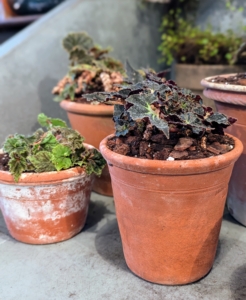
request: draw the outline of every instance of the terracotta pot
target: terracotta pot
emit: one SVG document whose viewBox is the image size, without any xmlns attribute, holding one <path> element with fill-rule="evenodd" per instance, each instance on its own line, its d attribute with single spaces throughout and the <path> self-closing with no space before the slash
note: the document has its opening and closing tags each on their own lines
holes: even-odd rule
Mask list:
<svg viewBox="0 0 246 300">
<path fill-rule="evenodd" d="M 242 154 L 236 163 L 230 181 L 227 199 L 227 203 L 228 209 L 233 217 L 246 227 L 246 86 L 218 84 L 207 81 L 213 77 L 213 76 L 202 80 L 201 84 L 206 88 L 204 91 L 205 96 L 215 100 L 216 107 L 218 111 L 227 115 L 237 118 L 237 122 L 232 126 L 228 127 L 225 131 L 239 138 L 243 142 L 244 150 Z M 223 77 L 232 75 L 234 74 L 228 74 L 226 75 L 222 75 Z"/>
<path fill-rule="evenodd" d="M 170 285 L 184 284 L 196 281 L 206 275 L 212 267 L 216 251 L 230 175 L 235 162 L 242 152 L 243 147 L 241 142 L 237 139 L 235 148 L 229 153 L 210 158 L 186 161 L 165 161 L 142 159 L 120 155 L 109 150 L 106 144 L 109 137 L 101 142 L 100 149 L 108 164 L 111 176 L 118 223 L 126 262 L 131 271 L 140 277 L 151 282 Z"/>
<path fill-rule="evenodd" d="M 87 215 L 91 191 L 92 187 L 93 175 L 88 176 L 82 168 L 78 167 L 56 172 L 34 173 L 26 173 L 22 174 L 18 183 L 15 183 L 11 174 L 5 171 L 0 171 L 0 207 L 8 229 L 10 233 L 15 239 L 25 243 L 36 244 L 46 244 L 58 242 L 68 239 L 80 232 L 84 226 Z"/>
<path fill-rule="evenodd" d="M 204 105 L 209 106 L 215 109 L 214 101 L 208 98 L 203 96 L 203 89 L 200 83 L 202 79 L 209 76 L 222 74 L 229 73 L 233 73 L 242 72 L 246 69 L 244 65 L 206 65 L 184 64 L 174 64 L 172 71 L 172 78 L 176 81 L 178 85 L 184 88 L 187 88 L 193 91 L 193 92 L 203 97 Z"/>
<path fill-rule="evenodd" d="M 112 120 L 113 114 L 113 106 L 107 105 L 99 105 L 85 104 L 68 101 L 65 100 L 60 103 L 60 106 L 66 111 L 72 128 L 77 130 L 85 139 L 86 143 L 90 144 L 99 149 L 99 145 L 102 139 L 108 135 L 114 132 L 114 124 Z M 105 167 L 101 176 L 102 177 L 96 177 L 94 182 L 93 189 L 97 193 L 108 196 L 112 196 L 113 194 L 111 185 L 111 181 L 109 172 L 107 167 Z"/>
</svg>

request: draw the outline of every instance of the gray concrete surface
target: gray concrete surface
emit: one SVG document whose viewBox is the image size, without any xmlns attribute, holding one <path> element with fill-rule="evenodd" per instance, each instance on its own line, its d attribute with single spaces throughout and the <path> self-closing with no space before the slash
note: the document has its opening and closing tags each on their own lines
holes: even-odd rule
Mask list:
<svg viewBox="0 0 246 300">
<path fill-rule="evenodd" d="M 1 215 L 0 216 L 0 300 L 65 300 L 69 299 L 76 300 L 187 300 L 246 300 L 246 228 L 237 223 L 226 211 L 225 213 L 218 248 L 214 265 L 210 273 L 203 279 L 195 283 L 184 286 L 165 286 L 149 283 L 135 276 L 128 268 L 124 260 L 119 232 L 115 215 L 113 199 L 92 193 L 90 208 L 85 228 L 75 237 L 67 241 L 50 245 L 29 245 L 18 242 L 9 236 Z"/>
<path fill-rule="evenodd" d="M 158 30 L 165 6 L 159 3 L 147 3 L 141 0 L 68 0 L 32 24 L 0 46 L 0 145 L 7 135 L 16 132 L 27 134 L 37 128 L 36 117 L 38 113 L 43 112 L 52 117 L 60 117 L 66 119 L 66 113 L 60 108 L 58 103 L 53 102 L 51 92 L 52 88 L 66 73 L 68 69 L 68 55 L 61 47 L 61 40 L 67 33 L 82 30 L 87 31 L 94 39 L 98 43 L 104 46 L 111 45 L 114 49 L 113 55 L 124 62 L 128 58 L 134 67 L 149 66 L 157 70 L 162 67 L 157 63 L 159 53 L 156 49 L 160 42 L 160 34 Z"/>
</svg>

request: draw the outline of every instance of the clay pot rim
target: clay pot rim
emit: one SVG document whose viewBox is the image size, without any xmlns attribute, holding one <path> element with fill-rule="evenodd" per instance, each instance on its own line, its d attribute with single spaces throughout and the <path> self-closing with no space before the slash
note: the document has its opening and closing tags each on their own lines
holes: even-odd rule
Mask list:
<svg viewBox="0 0 246 300">
<path fill-rule="evenodd" d="M 219 90 L 226 91 L 234 92 L 239 93 L 246 93 L 246 86 L 238 85 L 229 85 L 210 82 L 208 81 L 214 78 L 219 76 L 221 77 L 225 77 L 234 76 L 238 74 L 239 73 L 232 73 L 230 74 L 224 74 L 207 77 L 201 80 L 201 85 L 206 88 Z"/>
<path fill-rule="evenodd" d="M 101 105 L 95 105 L 88 103 L 89 104 L 79 103 L 67 100 L 63 100 L 60 102 L 60 106 L 65 110 L 68 112 L 80 114 L 90 115 L 94 115 L 109 116 L 113 115 L 114 107 L 113 105 L 105 105 L 107 104 Z"/>
<path fill-rule="evenodd" d="M 235 147 L 229 152 L 217 156 L 206 158 L 190 160 L 168 161 L 155 160 L 143 159 L 125 156 L 114 152 L 107 148 L 107 140 L 115 135 L 113 134 L 108 136 L 101 141 L 99 149 L 106 160 L 111 167 L 115 166 L 124 169 L 139 173 L 146 173 L 164 175 L 174 176 L 179 175 L 185 175 L 198 174 L 210 172 L 227 167 L 229 165 L 234 163 L 241 154 L 243 150 L 243 145 L 241 141 L 237 138 L 231 135 L 227 134 L 229 136 L 233 138 L 235 142 Z"/>
<path fill-rule="evenodd" d="M 218 69 L 219 68 L 224 69 L 225 67 L 228 68 L 232 68 L 232 69 L 236 67 L 245 67 L 245 65 L 243 64 L 234 65 L 224 64 L 197 64 L 193 63 L 195 64 L 188 63 L 190 64 L 186 63 L 175 63 L 176 66 L 187 67 L 187 66 L 197 68 L 201 67 L 203 68 L 212 69 L 210 68 L 214 69 Z"/>
<path fill-rule="evenodd" d="M 15 182 L 13 177 L 11 173 L 8 171 L 4 171 L 0 170 L 0 183 L 19 185 L 30 183 L 31 184 L 35 184 L 55 182 L 72 178 L 80 176 L 87 177 L 85 176 L 90 176 L 92 175 L 87 175 L 84 168 L 82 167 L 77 166 L 72 168 L 64 170 L 58 171 L 45 172 L 39 173 L 35 173 L 29 172 L 21 174 L 21 175 L 18 182 Z M 84 143 L 83 143 L 86 148 L 96 148 L 91 145 Z"/>
<path fill-rule="evenodd" d="M 15 182 L 12 175 L 9 171 L 1 171 L 0 169 L 0 183 L 8 183 L 16 185 L 18 185 L 30 183 L 36 184 L 45 183 L 49 183 L 68 179 L 76 177 L 81 176 L 85 177 L 88 176 L 85 171 L 84 168 L 79 167 L 75 167 L 65 170 L 48 172 L 38 173 L 23 173 L 20 178 L 18 182 Z"/>
</svg>

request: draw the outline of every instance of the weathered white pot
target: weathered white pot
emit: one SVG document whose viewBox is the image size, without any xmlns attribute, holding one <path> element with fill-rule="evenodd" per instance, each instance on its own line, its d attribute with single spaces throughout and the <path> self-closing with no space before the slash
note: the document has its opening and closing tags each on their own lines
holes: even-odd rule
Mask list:
<svg viewBox="0 0 246 300">
<path fill-rule="evenodd" d="M 22 174 L 18 183 L 15 183 L 11 174 L 5 171 L 0 171 L 0 207 L 8 229 L 11 235 L 16 239 L 22 242 L 34 244 L 45 244 L 63 241 L 70 238 L 80 232 L 85 224 L 94 176 L 86 174 L 83 168 L 78 167 L 58 172 L 34 173 L 26 173 Z"/>
</svg>

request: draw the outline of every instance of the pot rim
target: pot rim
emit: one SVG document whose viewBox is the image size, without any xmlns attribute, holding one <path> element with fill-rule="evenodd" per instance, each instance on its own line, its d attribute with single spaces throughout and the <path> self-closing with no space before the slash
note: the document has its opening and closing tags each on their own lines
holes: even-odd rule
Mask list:
<svg viewBox="0 0 246 300">
<path fill-rule="evenodd" d="M 122 155 L 114 152 L 107 148 L 107 143 L 108 139 L 114 136 L 114 134 L 108 136 L 101 141 L 99 149 L 109 165 L 109 166 L 113 167 L 114 165 L 117 167 L 139 173 L 146 173 L 164 175 L 174 176 L 179 175 L 185 175 L 198 174 L 210 172 L 225 168 L 229 165 L 234 163 L 238 158 L 241 154 L 243 150 L 243 145 L 241 141 L 237 138 L 229 134 L 226 134 L 233 138 L 235 142 L 235 147 L 229 152 L 220 155 L 207 158 L 197 159 L 191 160 L 167 161 L 144 159 L 136 158 Z"/>
<path fill-rule="evenodd" d="M 234 92 L 239 93 L 246 93 L 246 86 L 238 85 L 229 85 L 210 82 L 208 81 L 214 78 L 219 76 L 222 77 L 227 77 L 236 75 L 239 73 L 232 73 L 230 74 L 224 74 L 207 77 L 201 80 L 201 85 L 206 88 L 219 90 L 226 91 Z"/>
<path fill-rule="evenodd" d="M 197 68 L 216 69 L 220 68 L 223 69 L 227 68 L 231 68 L 232 70 L 238 67 L 239 68 L 245 68 L 246 66 L 246 65 L 242 64 L 235 65 L 223 64 L 202 64 L 180 63 L 175 63 L 175 65 L 179 67 L 179 66 L 184 68 L 188 66 L 190 67 Z"/>
<path fill-rule="evenodd" d="M 78 103 L 71 101 L 67 100 L 63 100 L 60 102 L 60 106 L 65 110 L 68 112 L 75 113 L 75 114 L 94 115 L 107 116 L 111 116 L 113 115 L 114 107 L 113 105 L 108 105 L 104 104 L 100 105 L 95 105 L 88 103 L 89 104 L 83 103 Z"/>
<path fill-rule="evenodd" d="M 84 168 L 82 167 L 77 166 L 75 167 L 64 170 L 47 172 L 37 173 L 30 172 L 28 173 L 22 173 L 20 177 L 18 182 L 15 182 L 13 177 L 11 173 L 8 171 L 4 171 L 0 170 L 0 183 L 20 185 L 29 183 L 34 185 L 38 183 L 39 184 L 44 183 L 55 182 L 81 176 L 86 177 L 86 176 L 90 176 L 92 175 L 87 175 Z M 96 148 L 91 145 L 84 143 L 82 144 L 88 148 Z"/>
</svg>

